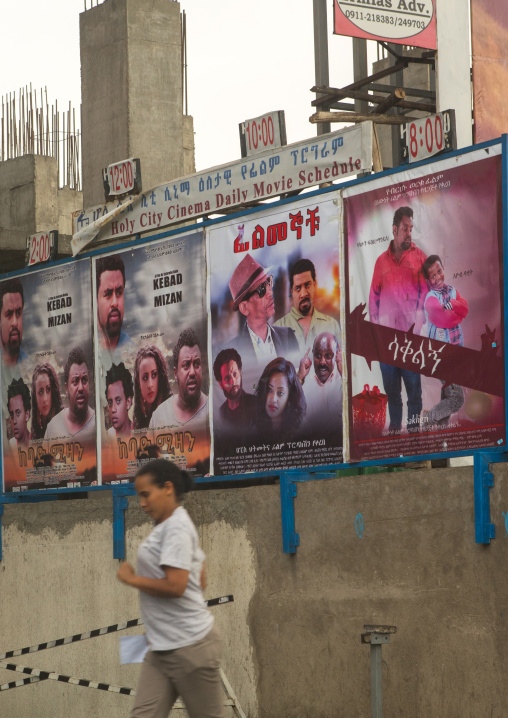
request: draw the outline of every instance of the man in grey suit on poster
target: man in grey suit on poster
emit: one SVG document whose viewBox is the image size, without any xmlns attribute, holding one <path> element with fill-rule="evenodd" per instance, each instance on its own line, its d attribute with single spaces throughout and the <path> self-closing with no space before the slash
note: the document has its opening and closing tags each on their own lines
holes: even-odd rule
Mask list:
<svg viewBox="0 0 508 718">
<path fill-rule="evenodd" d="M 274 315 L 273 284 L 273 276 L 269 274 L 270 268 L 263 268 L 250 254 L 246 254 L 233 273 L 229 285 L 233 300 L 233 309 L 245 316 L 245 324 L 239 334 L 224 345 L 236 349 L 246 363 L 258 362 L 264 366 L 272 359 L 280 356 L 288 358 L 299 353 L 297 339 L 292 328 L 271 326 L 267 321 Z"/>
</svg>

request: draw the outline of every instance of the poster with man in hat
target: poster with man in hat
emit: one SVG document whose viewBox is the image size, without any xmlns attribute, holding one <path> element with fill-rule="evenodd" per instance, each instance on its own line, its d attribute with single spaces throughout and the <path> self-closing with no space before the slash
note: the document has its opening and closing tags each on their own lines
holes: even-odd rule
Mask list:
<svg viewBox="0 0 508 718">
<path fill-rule="evenodd" d="M 339 204 L 335 195 L 324 198 L 313 198 L 265 210 L 249 217 L 215 226 L 209 231 L 209 267 L 213 380 L 212 395 L 214 450 L 214 474 L 221 475 L 307 466 L 323 466 L 342 461 L 342 380 L 341 335 L 330 341 L 329 369 L 324 373 L 336 398 L 330 405 L 326 436 L 322 432 L 322 410 L 311 399 L 314 384 L 323 375 L 315 365 L 313 347 L 322 321 L 335 328 L 335 335 L 340 334 L 339 252 Z M 298 292 L 307 298 L 303 303 Z"/>
</svg>

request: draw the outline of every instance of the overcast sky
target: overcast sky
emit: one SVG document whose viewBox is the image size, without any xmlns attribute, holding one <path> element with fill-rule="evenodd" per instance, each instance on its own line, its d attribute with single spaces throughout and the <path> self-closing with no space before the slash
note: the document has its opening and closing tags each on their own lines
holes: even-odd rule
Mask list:
<svg viewBox="0 0 508 718">
<path fill-rule="evenodd" d="M 181 9 L 185 10 L 187 18 L 189 112 L 194 118 L 196 153 L 196 168 L 200 170 L 240 158 L 238 123 L 273 110 L 285 110 L 288 144 L 314 136 L 317 129 L 307 121 L 313 110 L 309 104 L 314 96 L 309 89 L 314 85 L 313 0 L 181 0 Z M 19 0 L 3 3 L 0 27 L 0 98 L 31 84 L 34 89 L 47 88 L 50 106 L 57 100 L 60 109 L 67 109 L 70 100 L 78 115 L 80 100 L 79 14 L 84 11 L 85 0 Z M 331 86 L 342 86 L 352 81 L 352 52 L 350 39 L 332 35 L 331 2 L 327 1 Z"/>
</svg>

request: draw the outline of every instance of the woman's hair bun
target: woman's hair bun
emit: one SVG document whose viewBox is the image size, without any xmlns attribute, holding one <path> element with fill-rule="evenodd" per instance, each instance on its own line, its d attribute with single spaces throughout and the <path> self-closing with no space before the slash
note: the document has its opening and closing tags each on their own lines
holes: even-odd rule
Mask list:
<svg viewBox="0 0 508 718">
<path fill-rule="evenodd" d="M 176 498 L 180 500 L 184 494 L 192 490 L 194 482 L 193 477 L 186 471 L 181 469 L 174 463 L 165 459 L 158 458 L 143 464 L 138 471 L 136 476 L 140 476 L 151 475 L 153 483 L 162 488 L 167 481 L 171 482 L 174 486 Z"/>
</svg>

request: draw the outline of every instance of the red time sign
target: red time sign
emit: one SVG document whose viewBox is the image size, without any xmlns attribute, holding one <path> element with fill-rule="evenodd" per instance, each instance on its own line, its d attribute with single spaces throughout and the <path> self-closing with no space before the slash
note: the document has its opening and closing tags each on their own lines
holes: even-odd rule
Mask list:
<svg viewBox="0 0 508 718">
<path fill-rule="evenodd" d="M 286 144 L 285 116 L 283 111 L 275 111 L 253 119 L 247 120 L 239 125 L 242 157 L 248 157 L 273 148 L 278 148 Z"/>
<path fill-rule="evenodd" d="M 411 163 L 419 161 L 435 155 L 443 151 L 454 149 L 455 137 L 455 114 L 453 110 L 449 110 L 409 122 L 401 127 L 402 159 Z"/>
<path fill-rule="evenodd" d="M 30 266 L 50 260 L 56 257 L 58 245 L 58 232 L 55 230 L 39 233 L 26 238 L 27 245 L 25 266 Z"/>
<path fill-rule="evenodd" d="M 106 198 L 115 197 L 131 193 L 138 193 L 141 189 L 140 160 L 131 158 L 108 166 L 103 172 L 103 176 Z"/>
</svg>

